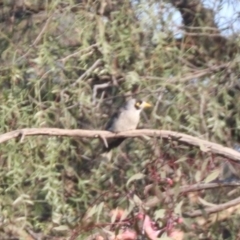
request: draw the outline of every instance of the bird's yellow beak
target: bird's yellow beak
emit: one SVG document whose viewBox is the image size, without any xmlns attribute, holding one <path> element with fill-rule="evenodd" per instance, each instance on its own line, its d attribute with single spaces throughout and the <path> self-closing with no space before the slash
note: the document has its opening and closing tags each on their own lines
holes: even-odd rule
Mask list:
<svg viewBox="0 0 240 240">
<path fill-rule="evenodd" d="M 152 107 L 152 105 L 146 102 L 143 102 L 143 108 L 147 108 Z"/>
</svg>

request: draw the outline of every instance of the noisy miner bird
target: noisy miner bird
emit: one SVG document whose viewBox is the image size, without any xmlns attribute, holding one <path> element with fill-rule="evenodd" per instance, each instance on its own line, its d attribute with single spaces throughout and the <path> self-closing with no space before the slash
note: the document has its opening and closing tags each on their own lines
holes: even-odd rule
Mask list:
<svg viewBox="0 0 240 240">
<path fill-rule="evenodd" d="M 107 124 L 105 130 L 107 130 L 116 133 L 124 131 L 133 130 L 137 128 L 140 118 L 140 114 L 143 109 L 151 106 L 152 105 L 144 101 L 133 99 L 129 99 L 111 118 L 109 122 Z M 111 139 L 107 140 L 108 146 L 104 146 L 103 152 L 108 152 L 112 149 L 118 146 L 123 142 L 125 138 L 118 138 L 114 139 Z"/>
</svg>

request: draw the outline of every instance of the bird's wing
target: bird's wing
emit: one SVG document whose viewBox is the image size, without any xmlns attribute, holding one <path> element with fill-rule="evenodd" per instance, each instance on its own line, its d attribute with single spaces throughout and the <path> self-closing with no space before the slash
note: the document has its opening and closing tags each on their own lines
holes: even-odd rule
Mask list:
<svg viewBox="0 0 240 240">
<path fill-rule="evenodd" d="M 125 139 L 126 138 L 118 138 L 116 139 L 108 139 L 107 141 L 108 143 L 108 147 L 104 146 L 103 147 L 103 152 L 108 152 L 112 149 L 120 145 Z M 106 125 L 105 130 L 112 131 L 114 132 L 113 129 L 112 129 L 116 120 L 119 119 L 120 116 L 123 110 L 121 107 L 119 110 L 112 115 L 110 119 Z"/>
<path fill-rule="evenodd" d="M 127 138 L 121 137 L 123 138 L 111 139 L 107 140 L 108 145 L 107 148 L 104 144 L 102 151 L 103 152 L 108 152 L 112 150 L 112 149 L 117 147 Z"/>
<path fill-rule="evenodd" d="M 120 109 L 112 115 L 110 119 L 107 123 L 105 129 L 105 130 L 112 131 L 112 129 L 111 129 L 115 121 L 119 118 L 121 114 L 123 109 L 122 108 Z"/>
</svg>

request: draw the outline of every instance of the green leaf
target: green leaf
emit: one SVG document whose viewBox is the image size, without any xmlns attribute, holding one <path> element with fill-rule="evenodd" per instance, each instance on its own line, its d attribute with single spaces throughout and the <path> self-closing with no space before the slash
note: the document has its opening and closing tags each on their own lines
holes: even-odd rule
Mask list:
<svg viewBox="0 0 240 240">
<path fill-rule="evenodd" d="M 54 227 L 53 230 L 58 231 L 69 231 L 69 227 L 66 225 L 59 225 L 61 226 Z"/>
<path fill-rule="evenodd" d="M 133 196 L 133 200 L 135 204 L 135 205 L 140 206 L 142 205 L 142 200 L 136 195 Z"/>
<path fill-rule="evenodd" d="M 195 175 L 195 179 L 198 183 L 201 179 L 202 172 L 201 171 L 197 171 Z"/>
<path fill-rule="evenodd" d="M 183 201 L 184 200 L 180 201 L 177 205 L 174 210 L 174 213 L 177 214 L 181 215 L 182 211 L 181 212 L 182 209 Z"/>
<path fill-rule="evenodd" d="M 102 212 L 104 206 L 104 202 L 102 202 L 97 206 L 96 211 L 97 209 L 97 223 L 99 220 L 99 218 Z"/>
<path fill-rule="evenodd" d="M 87 214 L 88 217 L 90 217 L 94 215 L 97 211 L 97 207 L 98 206 L 94 205 Z"/>
<path fill-rule="evenodd" d="M 176 163 L 184 162 L 188 159 L 184 156 L 183 157 L 179 157 L 181 158 L 177 160 Z"/>
<path fill-rule="evenodd" d="M 133 181 L 137 180 L 142 179 L 146 176 L 145 175 L 141 173 L 138 173 L 136 174 L 131 177 L 130 178 L 127 182 L 126 185 L 127 186 Z"/>
<path fill-rule="evenodd" d="M 218 177 L 220 173 L 220 169 L 215 169 L 217 170 L 214 170 L 211 174 L 210 173 L 204 181 L 204 183 L 208 183 L 212 181 Z"/>
<path fill-rule="evenodd" d="M 208 202 L 202 198 L 198 197 L 198 199 L 202 205 L 212 207 L 214 207 L 218 205 L 213 203 Z"/>
<path fill-rule="evenodd" d="M 155 219 L 163 218 L 165 215 L 166 210 L 164 209 L 160 209 L 154 212 L 154 219 L 157 220 Z"/>
</svg>

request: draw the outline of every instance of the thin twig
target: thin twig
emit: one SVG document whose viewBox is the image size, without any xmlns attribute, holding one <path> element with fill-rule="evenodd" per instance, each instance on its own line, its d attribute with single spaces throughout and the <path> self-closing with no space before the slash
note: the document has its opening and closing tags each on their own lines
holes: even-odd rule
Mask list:
<svg viewBox="0 0 240 240">
<path fill-rule="evenodd" d="M 210 214 L 222 211 L 229 208 L 240 204 L 240 197 L 239 197 L 235 199 L 222 204 L 218 204 L 217 206 L 209 207 L 202 210 L 196 210 L 192 212 L 183 213 L 185 217 L 189 217 L 193 218 L 194 217 L 198 217 L 206 214 Z"/>
<path fill-rule="evenodd" d="M 180 187 L 180 192 L 183 193 L 193 192 L 198 191 L 211 189 L 215 188 L 224 187 L 231 187 L 236 186 L 234 187 L 240 186 L 240 182 L 230 182 L 222 183 L 215 182 L 211 183 L 204 183 L 196 184 L 188 186 L 184 186 Z"/>
<path fill-rule="evenodd" d="M 71 87 L 74 87 L 82 80 L 88 75 L 95 69 L 102 64 L 102 59 L 98 59 L 89 69 L 85 71 L 85 73 L 80 76 L 72 85 L 71 83 Z"/>
<path fill-rule="evenodd" d="M 52 14 L 47 20 L 44 26 L 35 40 L 32 45 L 33 46 L 34 46 L 39 43 L 39 42 L 42 37 L 42 36 L 46 30 L 53 16 Z"/>
<path fill-rule="evenodd" d="M 219 32 L 219 29 L 215 27 L 201 26 L 202 27 L 190 26 L 183 26 L 185 27 L 180 27 L 180 29 L 193 29 L 208 30 L 214 30 L 214 31 L 218 30 Z"/>
<path fill-rule="evenodd" d="M 205 32 L 198 33 L 188 32 L 184 32 L 184 35 L 193 36 L 200 36 L 215 37 L 222 37 L 222 34 L 220 33 L 203 33 Z"/>
<path fill-rule="evenodd" d="M 208 190 L 216 188 L 225 187 L 238 187 L 240 186 L 240 182 L 234 181 L 236 182 L 228 182 L 220 183 L 216 182 L 210 183 L 202 183 L 184 186 L 180 187 L 179 190 L 178 195 L 183 194 L 191 192 L 201 191 L 204 190 Z M 162 201 L 162 197 L 160 200 L 158 196 L 155 196 L 150 199 L 149 199 L 145 202 L 145 206 L 151 208 L 152 208 L 158 205 Z M 170 195 L 176 195 L 176 191 L 173 189 L 174 190 L 169 190 L 167 193 L 168 197 Z M 154 184 L 151 184 L 147 186 L 147 191 L 149 191 L 149 189 L 152 189 L 153 185 Z M 166 192 L 162 192 L 163 199 L 165 196 L 166 198 Z"/>
<path fill-rule="evenodd" d="M 88 47 L 84 49 L 82 49 L 71 54 L 65 57 L 60 59 L 60 62 L 61 60 L 64 64 L 69 58 L 71 58 L 83 53 L 84 52 L 91 50 L 96 47 L 99 46 L 99 43 L 94 43 L 96 44 L 93 44 Z"/>
<path fill-rule="evenodd" d="M 218 70 L 222 68 L 226 68 L 230 66 L 231 63 L 229 61 L 228 63 L 224 63 L 219 65 L 213 66 L 210 67 L 205 69 L 193 72 L 190 73 L 190 74 L 180 77 L 182 76 L 180 76 L 169 78 L 165 79 L 167 78 L 152 76 L 146 76 L 140 77 L 143 79 L 155 80 L 159 80 L 171 83 L 177 83 L 175 82 L 180 81 L 183 83 L 187 81 L 192 80 L 192 79 L 202 77 L 213 72 L 214 71 Z"/>
<path fill-rule="evenodd" d="M 49 24 L 51 19 L 52 19 L 53 15 L 53 14 L 49 17 L 48 18 L 44 25 L 42 29 L 34 41 L 30 46 L 26 53 L 17 59 L 16 62 L 20 61 L 22 59 L 27 57 L 30 52 L 30 51 L 34 46 L 38 44 L 38 43 L 42 37 L 42 36 L 46 30 Z"/>
<path fill-rule="evenodd" d="M 96 102 L 96 99 L 97 93 L 99 89 L 103 89 L 109 87 L 111 83 L 109 82 L 106 83 L 93 85 L 95 86 L 93 87 L 92 102 L 94 106 Z"/>
</svg>

